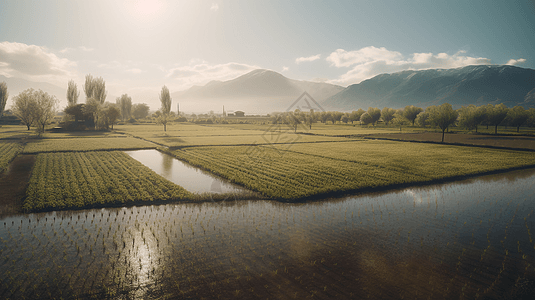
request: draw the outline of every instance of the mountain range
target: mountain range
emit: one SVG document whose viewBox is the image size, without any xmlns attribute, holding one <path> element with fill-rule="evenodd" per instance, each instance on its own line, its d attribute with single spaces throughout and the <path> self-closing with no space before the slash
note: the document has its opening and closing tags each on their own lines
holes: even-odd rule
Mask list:
<svg viewBox="0 0 535 300">
<path fill-rule="evenodd" d="M 204 107 L 214 107 L 218 109 L 225 104 L 227 110 L 241 110 L 247 113 L 267 113 L 275 111 L 286 111 L 291 105 L 305 90 L 315 101 L 320 102 L 344 90 L 344 87 L 327 83 L 294 80 L 286 77 L 279 73 L 269 70 L 261 69 L 257 69 L 231 80 L 225 81 L 212 81 L 203 86 L 194 86 L 184 91 L 176 92 L 171 94 L 172 98 L 176 101 L 190 107 L 197 109 Z"/>
<path fill-rule="evenodd" d="M 535 106 L 535 70 L 505 65 L 478 65 L 452 69 L 434 69 L 415 71 L 405 71 L 389 74 L 381 74 L 357 84 L 351 85 L 339 93 L 326 99 L 322 103 L 326 109 L 343 110 L 351 110 L 360 108 L 379 107 L 401 108 L 407 105 L 414 105 L 424 108 L 431 105 L 439 105 L 443 103 L 450 103 L 455 108 L 472 104 L 477 105 L 496 104 L 503 103 L 509 107 L 520 105 L 526 108 Z"/>
<path fill-rule="evenodd" d="M 438 105 L 448 102 L 455 108 L 472 104 L 481 105 L 503 103 L 509 107 L 520 105 L 526 108 L 535 107 L 535 70 L 507 65 L 474 65 L 452 69 L 433 69 L 414 71 L 409 70 L 390 74 L 381 74 L 345 88 L 334 84 L 289 79 L 281 74 L 270 70 L 258 69 L 228 81 L 212 81 L 203 86 L 194 86 L 186 90 L 171 93 L 174 108 L 178 104 L 182 112 L 207 112 L 211 110 L 221 112 L 224 105 L 227 112 L 240 110 L 248 114 L 261 114 L 294 109 L 295 100 L 306 91 L 317 103 L 320 108 L 327 110 L 350 111 L 360 108 L 377 107 L 401 108 L 407 105 L 414 105 L 424 108 L 431 105 Z M 66 89 L 44 82 L 34 82 L 18 78 L 10 78 L 0 75 L 0 82 L 5 81 L 11 98 L 27 88 L 41 89 L 61 99 L 60 108 L 66 106 Z M 147 103 L 154 111 L 159 107 L 158 92 L 149 90 L 131 95 L 134 103 Z M 115 96 L 108 95 L 107 100 L 114 103 Z M 8 102 L 7 109 L 12 104 Z"/>
<path fill-rule="evenodd" d="M 50 83 L 42 82 L 36 82 L 14 77 L 7 77 L 0 74 L 0 82 L 5 82 L 8 88 L 9 98 L 11 99 L 18 94 L 23 91 L 29 88 L 33 88 L 35 91 L 40 89 L 48 93 L 48 94 L 56 96 L 61 102 L 63 99 L 66 104 L 66 88 L 62 88 Z M 10 99 L 6 106 L 6 109 L 10 109 L 12 103 Z"/>
</svg>

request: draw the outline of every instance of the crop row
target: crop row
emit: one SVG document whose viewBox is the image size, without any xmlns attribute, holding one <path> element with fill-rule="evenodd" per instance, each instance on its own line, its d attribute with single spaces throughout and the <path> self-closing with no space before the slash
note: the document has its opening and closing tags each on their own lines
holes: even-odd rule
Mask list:
<svg viewBox="0 0 535 300">
<path fill-rule="evenodd" d="M 48 209 L 58 209 L 113 205 L 141 201 L 145 202 L 156 201 L 175 200 L 192 198 L 192 194 L 181 187 L 169 182 L 123 152 L 113 151 L 109 152 L 83 152 L 61 153 L 38 153 L 27 190 L 27 196 L 23 205 L 23 210 L 30 211 Z"/>
<path fill-rule="evenodd" d="M 278 151 L 269 147 L 258 146 L 254 147 L 243 147 L 200 147 L 192 149 L 177 150 L 172 153 L 179 158 L 185 160 L 194 165 L 200 166 L 228 179 L 270 197 L 292 199 L 306 197 L 335 191 L 340 192 L 349 191 L 364 188 L 380 187 L 385 185 L 407 183 L 413 181 L 425 180 L 426 178 L 413 174 L 408 174 L 395 170 L 391 170 L 361 163 L 343 161 L 330 158 L 318 157 L 286 151 Z"/>
<path fill-rule="evenodd" d="M 124 150 L 131 149 L 154 148 L 155 145 L 149 142 L 140 139 L 129 137 L 111 137 L 109 138 L 85 138 L 63 139 L 42 139 L 31 142 L 27 144 L 24 150 L 25 153 L 57 152 L 62 151 L 84 151 L 107 150 Z"/>
<path fill-rule="evenodd" d="M 200 147 L 177 150 L 171 152 L 178 158 L 208 170 L 239 184 L 268 196 L 276 198 L 294 199 L 335 192 L 355 191 L 361 189 L 379 188 L 384 186 L 424 182 L 451 177 L 468 175 L 535 164 L 535 158 L 532 153 L 423 144 L 414 144 L 384 141 L 355 141 L 357 142 L 305 144 L 267 146 Z"/>
<path fill-rule="evenodd" d="M 22 151 L 23 147 L 21 144 L 17 143 L 4 142 L 0 142 L 0 172 L 6 168 L 9 163 L 10 162 Z"/>
<path fill-rule="evenodd" d="M 503 169 L 513 168 L 530 165 L 535 165 L 535 156 L 530 152 L 447 145 L 413 143 L 378 140 L 367 140 L 356 143 L 343 143 L 292 145 L 290 151 L 304 154 L 372 165 L 379 167 L 401 171 L 410 174 L 419 174 L 434 179 L 474 174 Z M 283 149 L 283 146 L 275 145 L 275 147 Z"/>
</svg>

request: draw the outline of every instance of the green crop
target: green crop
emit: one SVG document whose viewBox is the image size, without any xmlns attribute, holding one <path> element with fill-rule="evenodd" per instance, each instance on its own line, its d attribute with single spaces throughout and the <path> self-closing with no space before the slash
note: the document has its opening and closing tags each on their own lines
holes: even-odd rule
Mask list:
<svg viewBox="0 0 535 300">
<path fill-rule="evenodd" d="M 26 153 L 55 152 L 72 151 L 84 151 L 107 150 L 119 150 L 142 149 L 153 148 L 156 146 L 149 142 L 130 137 L 112 137 L 108 138 L 83 138 L 61 139 L 42 139 L 33 141 L 27 144 L 23 152 Z"/>
<path fill-rule="evenodd" d="M 0 142 L 0 172 L 5 168 L 6 168 L 9 163 L 10 162 L 22 151 L 23 147 L 21 144 L 17 143 L 4 142 Z"/>
<path fill-rule="evenodd" d="M 27 211 L 89 207 L 97 207 L 126 204 L 134 202 L 143 202 L 190 199 L 194 196 L 181 187 L 166 180 L 124 153 L 116 151 L 108 152 L 54 153 L 44 153 L 38 154 L 32 173 L 27 191 L 27 195 L 22 208 Z"/>
<path fill-rule="evenodd" d="M 526 166 L 535 164 L 535 157 L 532 153 L 526 152 L 427 144 L 419 144 L 385 141 L 356 141 L 341 143 L 322 143 L 267 146 L 200 147 L 177 150 L 171 152 L 178 158 L 208 170 L 239 184 L 273 198 L 296 199 L 320 194 L 352 192 L 364 189 L 382 188 L 394 185 L 428 182 L 455 177 Z"/>
</svg>

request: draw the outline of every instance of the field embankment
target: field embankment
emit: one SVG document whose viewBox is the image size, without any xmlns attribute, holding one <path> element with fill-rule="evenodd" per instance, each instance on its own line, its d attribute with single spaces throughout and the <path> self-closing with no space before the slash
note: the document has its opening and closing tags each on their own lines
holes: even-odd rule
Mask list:
<svg viewBox="0 0 535 300">
<path fill-rule="evenodd" d="M 445 134 L 445 143 L 449 144 L 475 146 L 511 149 L 522 149 L 535 151 L 535 136 L 511 135 L 475 134 Z M 395 140 L 413 142 L 418 142 L 441 143 L 442 133 L 424 132 L 422 133 L 398 133 L 376 134 L 370 135 L 365 138 Z"/>
</svg>

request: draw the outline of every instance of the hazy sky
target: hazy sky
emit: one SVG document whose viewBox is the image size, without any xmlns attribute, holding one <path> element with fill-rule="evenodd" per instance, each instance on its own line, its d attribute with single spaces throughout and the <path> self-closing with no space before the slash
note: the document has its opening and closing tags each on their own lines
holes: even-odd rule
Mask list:
<svg viewBox="0 0 535 300">
<path fill-rule="evenodd" d="M 84 76 L 89 73 L 104 78 L 110 94 L 118 96 L 124 93 L 134 95 L 143 91 L 155 91 L 155 96 L 164 84 L 173 92 L 214 80 L 229 80 L 257 68 L 271 69 L 293 79 L 325 81 L 346 86 L 380 74 L 408 69 L 449 68 L 475 64 L 512 64 L 535 69 L 535 1 L 376 1 L 252 1 L 188 1 L 142 0 L 41 1 L 1 0 L 0 5 L 0 75 L 52 83 L 66 88 L 69 79 L 74 79 L 81 90 Z"/>
</svg>

